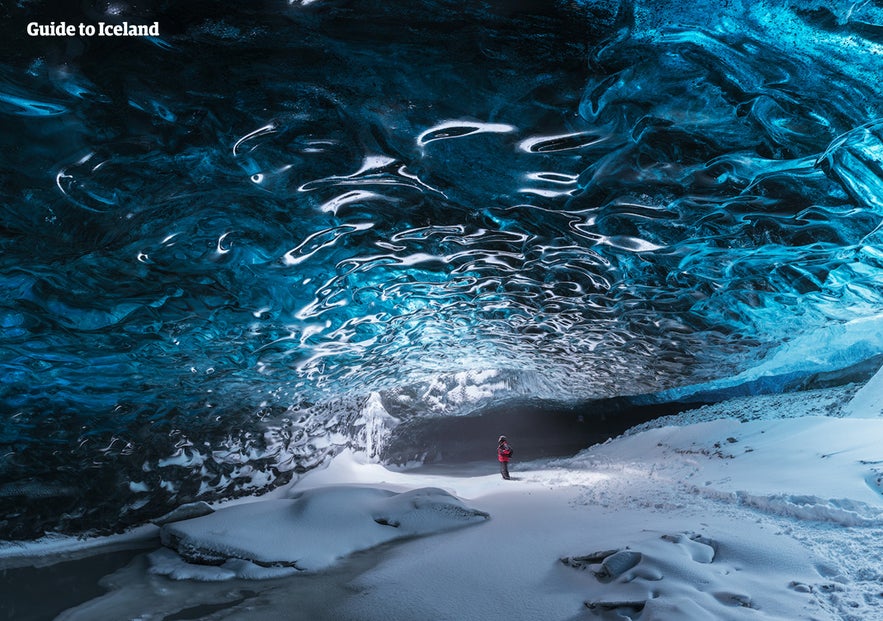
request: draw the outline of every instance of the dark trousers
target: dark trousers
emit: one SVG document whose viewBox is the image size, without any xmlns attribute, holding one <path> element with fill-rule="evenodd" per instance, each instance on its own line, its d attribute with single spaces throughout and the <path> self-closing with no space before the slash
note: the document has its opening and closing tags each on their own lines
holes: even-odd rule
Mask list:
<svg viewBox="0 0 883 621">
<path fill-rule="evenodd" d="M 509 480 L 510 478 L 508 467 L 508 461 L 500 461 L 500 471 L 503 479 Z"/>
</svg>

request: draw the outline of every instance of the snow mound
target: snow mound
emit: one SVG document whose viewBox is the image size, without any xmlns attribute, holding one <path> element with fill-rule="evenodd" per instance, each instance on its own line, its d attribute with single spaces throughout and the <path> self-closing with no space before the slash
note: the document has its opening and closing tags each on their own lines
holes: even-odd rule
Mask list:
<svg viewBox="0 0 883 621">
<path fill-rule="evenodd" d="M 883 527 L 883 510 L 849 499 L 824 499 L 814 496 L 786 494 L 755 495 L 744 491 L 724 492 L 695 487 L 695 492 L 723 502 L 729 502 L 772 514 L 788 517 L 807 522 L 813 521 L 828 522 L 844 526 L 863 527 Z"/>
<path fill-rule="evenodd" d="M 879 479 L 883 479 L 879 441 L 883 434 L 883 419 L 834 418 L 830 417 L 771 418 L 744 422 L 734 418 L 653 429 L 625 436 L 582 452 L 567 464 L 572 468 L 580 464 L 599 472 L 616 473 L 627 467 L 647 474 L 647 484 L 677 481 L 687 491 L 728 503 L 744 505 L 768 513 L 808 520 L 855 526 L 880 525 L 883 508 Z"/>
<path fill-rule="evenodd" d="M 860 418 L 871 418 L 883 416 L 883 367 L 855 394 L 853 399 L 844 407 L 844 416 Z"/>
<path fill-rule="evenodd" d="M 349 554 L 398 539 L 430 534 L 485 521 L 489 514 L 465 506 L 459 499 L 438 488 L 422 488 L 400 493 L 370 487 L 335 486 L 296 492 L 292 498 L 273 499 L 226 507 L 208 515 L 164 525 L 161 530 L 162 544 L 178 554 L 163 550 L 151 556 L 152 572 L 173 578 L 211 581 L 235 578 L 269 578 L 305 570 L 314 571 L 328 567 Z"/>
<path fill-rule="evenodd" d="M 592 574 L 583 584 L 588 597 L 583 604 L 593 613 L 593 618 L 608 619 L 676 619 L 683 621 L 715 619 L 745 619 L 750 609 L 751 619 L 779 619 L 792 618 L 787 612 L 802 609 L 813 601 L 807 595 L 813 588 L 794 577 L 803 577 L 804 571 L 794 575 L 772 566 L 750 546 L 736 540 L 720 541 L 698 534 L 649 532 L 628 548 L 559 559 L 567 567 Z M 751 567 L 759 563 L 768 565 L 761 567 Z M 782 599 L 789 601 L 782 607 Z M 791 593 L 783 598 L 782 592 Z"/>
</svg>

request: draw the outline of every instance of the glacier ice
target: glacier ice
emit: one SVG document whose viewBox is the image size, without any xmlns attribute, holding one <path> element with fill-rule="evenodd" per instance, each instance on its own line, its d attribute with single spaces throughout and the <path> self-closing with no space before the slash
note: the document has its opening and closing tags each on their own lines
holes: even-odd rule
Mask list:
<svg viewBox="0 0 883 621">
<path fill-rule="evenodd" d="M 30 38 L 14 26 L 0 43 L 0 195 L 5 209 L 0 236 L 0 531 L 6 537 L 119 528 L 164 514 L 180 503 L 260 492 L 314 466 L 343 446 L 359 446 L 379 455 L 398 422 L 416 417 L 468 414 L 518 398 L 565 403 L 645 395 L 650 402 L 759 382 L 775 390 L 880 356 L 882 151 L 878 30 L 883 14 L 873 2 L 847 7 L 831 1 L 696 3 L 682 6 L 641 0 L 562 2 L 318 2 L 175 8 L 159 2 L 117 7 L 116 19 L 160 21 L 161 37 L 131 40 Z M 3 24 L 60 18 L 54 2 L 39 0 L 6 9 Z M 68 22 L 93 21 L 92 8 L 65 8 Z"/>
</svg>

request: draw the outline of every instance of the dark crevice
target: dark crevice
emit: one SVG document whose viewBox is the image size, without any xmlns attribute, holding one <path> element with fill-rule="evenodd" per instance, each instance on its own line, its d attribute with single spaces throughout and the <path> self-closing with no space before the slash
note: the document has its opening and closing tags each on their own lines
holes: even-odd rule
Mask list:
<svg viewBox="0 0 883 621">
<path fill-rule="evenodd" d="M 548 402 L 530 401 L 514 402 L 485 409 L 469 416 L 424 418 L 408 421 L 398 427 L 381 457 L 387 463 L 401 464 L 415 460 L 427 463 L 459 463 L 496 458 L 496 442 L 499 435 L 507 435 L 515 450 L 515 460 L 525 460 L 572 455 L 583 449 L 616 436 L 634 426 L 661 416 L 672 414 L 704 404 L 669 403 L 654 405 L 635 405 L 628 399 L 618 398 L 565 406 Z"/>
</svg>

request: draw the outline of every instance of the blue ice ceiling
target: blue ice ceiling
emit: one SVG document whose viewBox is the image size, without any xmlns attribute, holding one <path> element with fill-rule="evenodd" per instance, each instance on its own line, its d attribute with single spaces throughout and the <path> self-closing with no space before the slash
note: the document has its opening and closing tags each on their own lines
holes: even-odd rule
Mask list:
<svg viewBox="0 0 883 621">
<path fill-rule="evenodd" d="M 371 392 L 414 412 L 461 413 L 457 405 L 521 395 L 561 401 L 656 393 L 743 376 L 770 363 L 781 372 L 833 370 L 882 353 L 883 178 L 883 10 L 870 2 L 719 3 L 585 2 L 324 2 L 58 3 L 34 1 L 0 9 L 4 36 L 0 43 L 0 199 L 0 477 L 0 499 L 43 498 L 60 503 L 77 494 L 82 468 L 130 513 L 164 503 L 271 481 L 265 462 L 308 468 L 337 435 L 366 438 L 362 413 L 380 408 Z M 160 23 L 160 38 L 29 38 L 27 21 Z M 169 476 L 162 465 L 186 469 L 193 489 L 182 491 L 183 470 Z M 80 528 L 94 517 L 87 508 L 66 522 Z"/>
</svg>

